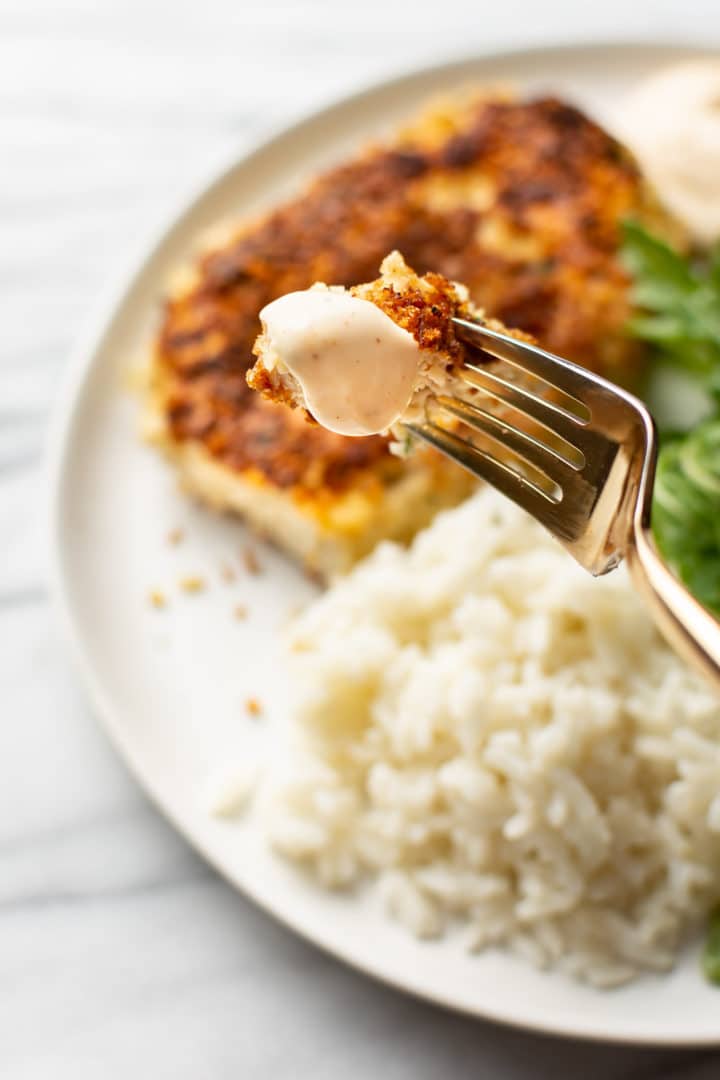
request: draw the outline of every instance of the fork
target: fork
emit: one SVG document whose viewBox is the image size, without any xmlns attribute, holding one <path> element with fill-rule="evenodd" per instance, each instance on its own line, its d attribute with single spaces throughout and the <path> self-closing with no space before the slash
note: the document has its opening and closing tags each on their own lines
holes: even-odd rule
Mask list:
<svg viewBox="0 0 720 1080">
<path fill-rule="evenodd" d="M 660 557 L 650 531 L 652 491 L 657 457 L 656 429 L 650 413 L 638 399 L 599 376 L 528 343 L 472 321 L 453 318 L 456 336 L 471 349 L 470 360 L 457 370 L 457 395 L 437 395 L 427 400 L 424 421 L 406 424 L 410 432 L 493 485 L 547 528 L 588 572 L 600 576 L 626 560 L 634 583 L 670 645 L 720 689 L 720 623 L 696 601 Z"/>
</svg>

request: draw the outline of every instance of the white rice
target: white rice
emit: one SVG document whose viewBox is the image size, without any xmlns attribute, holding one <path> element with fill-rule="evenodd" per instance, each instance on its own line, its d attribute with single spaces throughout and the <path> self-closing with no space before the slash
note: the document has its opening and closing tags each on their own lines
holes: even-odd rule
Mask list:
<svg viewBox="0 0 720 1080">
<path fill-rule="evenodd" d="M 291 725 L 291 764 L 272 777 L 263 801 L 270 840 L 278 851 L 307 865 L 325 887 L 350 886 L 366 878 L 376 880 L 391 915 L 420 937 L 440 935 L 452 921 L 464 924 L 470 948 L 505 945 L 541 967 L 557 965 L 598 986 L 614 986 L 645 970 L 669 969 L 686 934 L 720 897 L 720 703 L 662 643 L 621 570 L 593 581 L 528 517 L 488 488 L 457 509 L 444 514 L 406 550 L 387 543 L 309 608 L 294 625 L 291 647 L 299 697 Z"/>
</svg>

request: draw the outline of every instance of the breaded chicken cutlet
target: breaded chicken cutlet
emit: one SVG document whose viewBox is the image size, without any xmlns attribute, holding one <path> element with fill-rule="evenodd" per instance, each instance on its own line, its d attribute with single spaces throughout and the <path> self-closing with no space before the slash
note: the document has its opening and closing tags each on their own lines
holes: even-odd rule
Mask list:
<svg viewBox="0 0 720 1080">
<path fill-rule="evenodd" d="M 343 435 L 392 434 L 401 441 L 408 441 L 404 425 L 423 421 L 429 398 L 457 393 L 459 368 L 478 359 L 456 335 L 453 318 L 476 321 L 494 330 L 529 340 L 529 335 L 507 330 L 498 320 L 489 319 L 473 304 L 465 287 L 432 272 L 419 276 L 409 267 L 399 252 L 391 252 L 382 262 L 379 279 L 346 288 L 316 283 L 309 289 L 286 294 L 260 310 L 262 330 L 252 350 L 257 359 L 247 375 L 248 385 L 270 401 L 304 410 L 308 420 Z M 463 397 L 473 392 L 465 385 Z"/>
<path fill-rule="evenodd" d="M 669 231 L 632 158 L 612 137 L 574 108 L 551 97 L 525 101 L 479 98 L 432 109 L 391 143 L 376 146 L 319 177 L 292 202 L 237 230 L 226 242 L 200 256 L 183 285 L 169 297 L 153 349 L 148 397 L 154 437 L 176 464 L 186 488 L 218 508 L 236 510 L 312 570 L 326 577 L 344 570 L 385 536 L 406 540 L 444 506 L 455 504 L 469 492 L 472 478 L 428 449 L 403 462 L 391 454 L 385 437 L 349 438 L 306 424 L 302 415 L 264 400 L 246 385 L 261 307 L 284 293 L 307 288 L 316 280 L 339 286 L 372 279 L 385 254 L 397 248 L 419 273 L 434 272 L 467 285 L 474 303 L 507 325 L 531 333 L 544 347 L 620 381 L 630 381 L 639 361 L 638 347 L 622 331 L 629 314 L 629 281 L 618 259 L 619 223 L 628 215 L 651 223 L 657 232 Z"/>
</svg>

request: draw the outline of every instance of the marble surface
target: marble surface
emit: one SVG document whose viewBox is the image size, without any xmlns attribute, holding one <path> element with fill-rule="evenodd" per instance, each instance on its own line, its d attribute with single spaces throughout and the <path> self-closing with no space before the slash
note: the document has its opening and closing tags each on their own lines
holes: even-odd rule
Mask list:
<svg viewBox="0 0 720 1080">
<path fill-rule="evenodd" d="M 68 663 L 51 614 L 45 582 L 46 541 L 43 445 L 55 391 L 74 338 L 104 283 L 113 279 L 173 205 L 214 167 L 271 126 L 353 87 L 400 68 L 481 48 L 556 40 L 642 38 L 720 40 L 718 1 L 607 0 L 590 13 L 568 2 L 504 0 L 497 8 L 465 0 L 410 4 L 365 0 L 361 15 L 338 2 L 211 0 L 198 4 L 153 0 L 0 0 L 0 543 L 0 1076 L 8 1080 L 150 1077 L 154 1080 L 267 1076 L 276 1078 L 471 1077 L 528 1080 L 563 1077 L 709 1080 L 720 1075 L 720 1051 L 685 1052 L 592 1047 L 517 1033 L 442 1012 L 375 985 L 296 939 L 237 895 L 198 859 L 146 801 L 97 728 Z"/>
</svg>

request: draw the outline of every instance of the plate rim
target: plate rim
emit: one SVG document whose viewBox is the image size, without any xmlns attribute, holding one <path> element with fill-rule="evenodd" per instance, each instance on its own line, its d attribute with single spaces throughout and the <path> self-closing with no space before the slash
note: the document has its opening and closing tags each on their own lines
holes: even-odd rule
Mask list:
<svg viewBox="0 0 720 1080">
<path fill-rule="evenodd" d="M 44 472 L 47 582 L 51 614 L 94 717 L 115 751 L 149 802 L 190 846 L 230 886 L 295 935 L 364 976 L 400 992 L 455 1013 L 516 1030 L 592 1043 L 633 1046 L 691 1048 L 720 1046 L 720 1032 L 686 1036 L 664 1032 L 619 1033 L 519 1017 L 485 1007 L 481 1009 L 455 1001 L 442 992 L 421 990 L 386 972 L 380 971 L 298 924 L 285 909 L 255 894 L 252 888 L 238 882 L 161 795 L 141 756 L 136 754 L 117 717 L 117 711 L 84 646 L 80 615 L 73 605 L 72 588 L 63 566 L 63 494 L 69 470 L 70 446 L 86 384 L 106 339 L 112 335 L 114 322 L 148 266 L 183 227 L 195 209 L 225 183 L 233 172 L 282 141 L 287 135 L 357 105 L 379 93 L 398 89 L 422 76 L 440 76 L 485 62 L 527 62 L 536 58 L 577 53 L 601 54 L 610 50 L 653 53 L 664 49 L 720 56 L 720 41 L 703 41 L 699 35 L 677 40 L 668 35 L 637 40 L 623 38 L 594 41 L 582 38 L 513 47 L 490 47 L 449 57 L 438 63 L 409 65 L 396 74 L 361 82 L 356 88 L 333 98 L 328 104 L 291 114 L 250 143 L 222 157 L 179 197 L 158 225 L 145 231 L 105 287 L 100 290 L 78 332 L 60 379 L 45 438 Z"/>
</svg>

